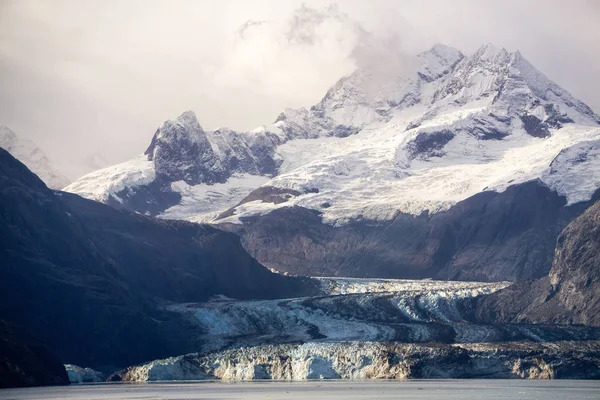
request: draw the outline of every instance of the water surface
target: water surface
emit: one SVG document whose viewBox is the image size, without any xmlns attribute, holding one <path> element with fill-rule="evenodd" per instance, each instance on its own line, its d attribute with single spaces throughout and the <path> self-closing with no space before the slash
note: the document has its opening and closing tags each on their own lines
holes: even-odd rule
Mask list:
<svg viewBox="0 0 600 400">
<path fill-rule="evenodd" d="M 28 400 L 64 399 L 87 400 L 106 399 L 110 400 L 133 399 L 155 400 L 172 399 L 188 400 L 207 399 L 284 399 L 288 400 L 309 399 L 341 399 L 348 400 L 371 399 L 534 399 L 544 400 L 600 399 L 600 381 L 578 381 L 566 380 L 544 381 L 510 380 L 414 380 L 410 381 L 315 381 L 293 382 L 239 382 L 233 383 L 215 382 L 127 384 L 103 384 L 0 390 L 0 399 Z"/>
</svg>

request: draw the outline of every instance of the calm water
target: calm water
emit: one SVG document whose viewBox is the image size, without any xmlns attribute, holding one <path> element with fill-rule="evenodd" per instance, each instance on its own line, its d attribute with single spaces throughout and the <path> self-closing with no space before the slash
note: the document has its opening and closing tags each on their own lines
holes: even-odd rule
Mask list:
<svg viewBox="0 0 600 400">
<path fill-rule="evenodd" d="M 193 383 L 119 384 L 78 385 L 67 387 L 55 387 L 0 390 L 0 399 L 71 399 L 84 400 L 107 399 L 142 399 L 146 400 L 161 399 L 291 399 L 344 399 L 348 400 L 367 399 L 536 399 L 544 400 L 600 399 L 600 381 L 534 381 L 512 380 L 464 380 L 437 381 L 407 381 L 403 382 L 389 381 L 351 381 L 261 382 L 227 383 L 217 382 Z"/>
</svg>

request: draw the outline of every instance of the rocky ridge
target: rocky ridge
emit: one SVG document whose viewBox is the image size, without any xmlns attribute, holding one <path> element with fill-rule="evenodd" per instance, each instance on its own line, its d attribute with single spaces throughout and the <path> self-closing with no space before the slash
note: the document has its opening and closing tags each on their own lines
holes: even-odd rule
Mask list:
<svg viewBox="0 0 600 400">
<path fill-rule="evenodd" d="M 572 324 L 592 326 L 600 326 L 600 233 L 600 202 L 596 202 L 564 229 L 558 238 L 552 267 L 548 275 L 536 280 L 519 283 L 478 300 L 477 306 L 479 318 L 488 321 L 519 323 L 531 323 Z"/>
</svg>

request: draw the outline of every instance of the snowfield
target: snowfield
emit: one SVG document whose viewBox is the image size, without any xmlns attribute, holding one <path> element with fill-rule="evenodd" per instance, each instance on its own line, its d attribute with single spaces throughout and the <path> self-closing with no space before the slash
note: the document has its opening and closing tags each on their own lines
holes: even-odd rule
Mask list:
<svg viewBox="0 0 600 400">
<path fill-rule="evenodd" d="M 268 181 L 267 177 L 245 174 L 233 175 L 226 183 L 189 185 L 183 181 L 178 181 L 171 184 L 173 191 L 181 194 L 182 199 L 179 204 L 169 208 L 159 215 L 159 217 L 169 219 L 187 219 L 193 222 L 209 222 L 216 218 L 218 214 L 232 205 L 240 201 L 255 189 Z"/>
<path fill-rule="evenodd" d="M 456 137 L 444 147 L 445 156 L 408 161 L 403 168 L 394 163 L 397 149 L 409 142 L 409 137 L 397 134 L 398 126 L 388 126 L 370 136 L 368 131 L 343 140 L 335 138 L 315 139 L 319 159 L 279 175 L 265 185 L 305 192 L 281 204 L 266 203 L 259 200 L 238 206 L 235 215 L 218 222 L 240 223 L 240 218 L 269 212 L 276 208 L 298 206 L 321 211 L 324 223 L 339 224 L 358 218 L 377 220 L 389 220 L 398 212 L 416 215 L 426 212 L 434 213 L 446 210 L 458 202 L 486 190 L 503 191 L 509 186 L 538 179 L 553 190 L 566 197 L 568 204 L 589 200 L 600 185 L 600 159 L 597 154 L 600 143 L 600 128 L 580 127 L 565 127 L 548 138 L 535 138 L 526 134 L 484 144 L 470 136 Z M 308 149 L 314 140 L 307 139 L 300 145 Z M 330 149 L 323 152 L 337 151 L 335 155 L 324 156 L 319 149 Z M 313 153 L 307 149 L 304 154 Z M 302 162 L 288 161 L 292 164 Z"/>
<path fill-rule="evenodd" d="M 129 161 L 99 170 L 86 175 L 64 188 L 65 191 L 76 193 L 84 197 L 101 202 L 107 202 L 110 197 L 120 202 L 122 201 L 116 194 L 124 190 L 151 183 L 155 177 L 155 169 L 153 163 L 147 160 L 145 155 L 141 155 Z"/>
<path fill-rule="evenodd" d="M 510 282 L 500 282 L 490 283 L 476 282 L 424 280 L 388 279 L 358 278 L 320 277 L 314 279 L 318 280 L 321 284 L 322 289 L 329 295 L 341 295 L 350 294 L 401 293 L 404 295 L 433 294 L 437 294 L 441 296 L 474 297 L 479 295 L 488 294 L 504 288 L 510 285 Z"/>
</svg>

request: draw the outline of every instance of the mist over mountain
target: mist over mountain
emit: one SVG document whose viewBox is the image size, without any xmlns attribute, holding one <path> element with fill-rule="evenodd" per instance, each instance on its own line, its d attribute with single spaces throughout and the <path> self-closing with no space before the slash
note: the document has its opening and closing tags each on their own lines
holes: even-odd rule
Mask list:
<svg viewBox="0 0 600 400">
<path fill-rule="evenodd" d="M 70 180 L 61 172 L 53 161 L 48 158 L 46 154 L 31 141 L 27 139 L 18 136 L 6 126 L 0 126 L 0 147 L 8 151 L 16 158 L 25 164 L 33 171 L 50 187 L 54 189 L 61 189 L 69 184 Z"/>
</svg>

